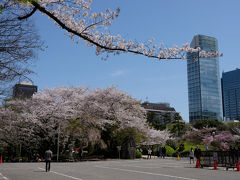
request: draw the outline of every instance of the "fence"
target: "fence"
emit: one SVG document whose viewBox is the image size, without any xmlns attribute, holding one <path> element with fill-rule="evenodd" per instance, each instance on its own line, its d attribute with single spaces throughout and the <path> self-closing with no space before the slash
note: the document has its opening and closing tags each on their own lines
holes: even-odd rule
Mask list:
<svg viewBox="0 0 240 180">
<path fill-rule="evenodd" d="M 203 166 L 210 167 L 214 166 L 214 161 L 216 161 L 217 165 L 220 167 L 226 167 L 227 171 L 229 167 L 230 168 L 237 168 L 237 162 L 239 162 L 240 158 L 240 150 L 231 150 L 229 151 L 202 151 L 201 165 Z"/>
</svg>

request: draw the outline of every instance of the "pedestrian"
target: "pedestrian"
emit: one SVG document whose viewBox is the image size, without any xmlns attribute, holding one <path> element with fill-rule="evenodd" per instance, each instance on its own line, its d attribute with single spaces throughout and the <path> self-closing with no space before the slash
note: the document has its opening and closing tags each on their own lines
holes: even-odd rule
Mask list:
<svg viewBox="0 0 240 180">
<path fill-rule="evenodd" d="M 160 147 L 160 151 L 159 154 L 160 152 L 160 157 L 163 158 L 162 149 L 164 147 Z"/>
<path fill-rule="evenodd" d="M 192 147 L 191 148 L 189 152 L 190 162 L 191 165 L 191 159 L 193 162 L 194 165 L 194 151 Z"/>
<path fill-rule="evenodd" d="M 83 158 L 83 156 L 84 153 L 88 153 L 88 151 L 84 151 L 84 149 L 88 147 L 88 145 L 84 146 L 83 146 L 79 148 L 79 153 L 78 151 L 79 154 L 79 158 L 81 162 Z"/>
<path fill-rule="evenodd" d="M 46 151 L 45 154 L 46 168 L 46 172 L 49 171 L 50 171 L 50 165 L 52 156 L 52 152 L 50 149 Z"/>
<path fill-rule="evenodd" d="M 157 153 L 157 157 L 161 156 L 160 155 L 160 148 L 158 144 L 157 146 L 157 150 L 156 148 Z"/>
<path fill-rule="evenodd" d="M 36 156 L 36 162 L 40 162 L 41 161 L 40 156 L 38 153 Z"/>
<path fill-rule="evenodd" d="M 230 146 L 229 153 L 230 151 L 231 163 L 232 164 L 236 163 L 235 162 L 235 155 L 233 146 Z"/>
<path fill-rule="evenodd" d="M 194 154 L 197 160 L 200 164 L 201 167 L 200 157 L 201 159 L 201 150 L 197 144 L 196 150 L 195 148 Z"/>
<path fill-rule="evenodd" d="M 162 149 L 162 155 L 164 159 L 166 155 L 166 149 L 164 145 Z"/>
<path fill-rule="evenodd" d="M 150 158 L 151 160 L 152 150 L 149 146 L 148 151 L 148 155 L 147 159 L 149 159 Z"/>
</svg>

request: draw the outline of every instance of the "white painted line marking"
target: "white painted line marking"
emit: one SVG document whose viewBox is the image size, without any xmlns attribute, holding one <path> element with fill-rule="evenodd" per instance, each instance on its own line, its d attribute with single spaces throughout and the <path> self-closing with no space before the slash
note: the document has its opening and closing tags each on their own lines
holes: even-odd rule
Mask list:
<svg viewBox="0 0 240 180">
<path fill-rule="evenodd" d="M 108 167 L 104 166 L 95 166 L 99 168 L 104 168 L 109 169 L 118 170 L 130 172 L 139 173 L 152 175 L 159 176 L 169 177 L 178 179 L 193 180 L 199 180 L 197 179 L 193 179 L 184 177 L 176 176 L 169 175 L 165 174 L 153 173 L 141 171 L 132 170 L 117 168 Z"/>
<path fill-rule="evenodd" d="M 179 163 L 181 162 L 177 163 L 179 162 L 165 163 L 159 162 L 161 163 L 147 163 L 143 165 L 160 165 L 158 164 L 163 165 L 179 165 L 190 164 L 188 163 L 183 163 L 185 162 Z"/>
<path fill-rule="evenodd" d="M 82 180 L 82 179 L 71 176 L 64 174 L 53 171 L 48 171 L 51 173 L 52 173 L 62 176 L 66 177 L 77 180 Z M 37 168 L 45 171 L 45 169 L 39 167 Z"/>
<path fill-rule="evenodd" d="M 156 168 L 154 169 L 161 168 L 167 168 L 165 167 L 171 168 L 180 167 L 184 167 L 182 166 L 173 166 L 165 165 L 161 166 L 163 165 L 153 166 L 143 166 L 129 165 L 118 165 L 120 166 L 127 167 L 131 167 L 144 168 Z"/>
<path fill-rule="evenodd" d="M 0 178 L 2 178 L 6 180 L 8 180 L 8 178 L 4 176 L 0 173 Z"/>
</svg>

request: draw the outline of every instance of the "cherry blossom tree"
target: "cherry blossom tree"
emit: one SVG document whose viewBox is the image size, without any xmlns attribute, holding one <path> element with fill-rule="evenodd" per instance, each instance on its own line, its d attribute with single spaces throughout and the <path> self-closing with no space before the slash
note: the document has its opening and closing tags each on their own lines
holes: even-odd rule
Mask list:
<svg viewBox="0 0 240 180">
<path fill-rule="evenodd" d="M 162 43 L 158 46 L 153 43 L 153 39 L 151 39 L 146 43 L 137 42 L 132 40 L 125 40 L 119 35 L 111 35 L 107 29 L 111 25 L 113 20 L 119 17 L 120 9 L 118 8 L 114 11 L 107 9 L 103 12 L 93 12 L 91 9 L 92 0 L 70 0 L 66 1 L 60 0 L 3 0 L 2 7 L 7 6 L 12 6 L 19 10 L 18 13 L 19 20 L 27 19 L 38 11 L 47 16 L 59 27 L 65 30 L 70 38 L 77 43 L 81 40 L 84 40 L 88 46 L 95 46 L 97 55 L 107 53 L 106 58 L 109 53 L 118 54 L 125 52 L 146 56 L 151 58 L 164 59 L 186 59 L 185 54 L 188 52 L 197 53 L 199 57 L 219 56 L 218 52 L 210 52 L 202 51 L 199 47 L 195 49 L 189 48 L 189 44 L 183 44 L 181 47 L 175 46 L 171 48 L 166 48 Z"/>
<path fill-rule="evenodd" d="M 210 146 L 211 145 L 218 144 L 219 146 L 215 148 L 218 148 L 222 150 L 228 150 L 229 148 L 229 144 L 233 143 L 238 140 L 240 139 L 240 136 L 234 136 L 228 131 L 223 131 L 221 132 L 220 133 L 213 136 L 214 135 L 208 136 L 207 136 L 203 139 L 203 143 L 206 145 Z"/>
<path fill-rule="evenodd" d="M 8 106 L 7 108 L 5 107 L 1 107 L 0 110 L 0 123 L 1 127 L 0 134 L 0 141 L 1 149 L 2 153 L 3 151 L 7 152 L 7 157 L 14 156 L 20 156 L 27 152 L 30 153 L 35 149 L 37 149 L 37 145 L 36 143 L 38 139 L 36 139 L 36 136 L 31 136 L 34 134 L 35 128 L 34 123 L 29 121 L 25 121 L 24 116 L 16 107 L 12 106 Z"/>
<path fill-rule="evenodd" d="M 69 135 L 64 132 L 68 125 L 68 120 L 73 117 L 73 110 L 72 106 L 79 97 L 86 92 L 84 88 L 55 88 L 50 90 L 46 89 L 39 93 L 34 95 L 32 99 L 25 100 L 21 99 L 14 100 L 7 103 L 7 109 L 12 108 L 14 113 L 19 118 L 15 119 L 18 123 L 23 122 L 21 129 L 25 128 L 29 130 L 28 134 L 29 137 L 16 136 L 12 135 L 13 140 L 19 138 L 17 137 L 21 137 L 27 142 L 35 142 L 31 144 L 33 145 L 41 152 L 45 152 L 45 149 L 49 146 L 56 147 L 56 145 L 59 141 L 60 137 L 60 146 L 64 147 L 65 144 Z"/>
<path fill-rule="evenodd" d="M 88 142 L 92 145 L 97 145 L 102 148 L 109 147 L 108 141 L 111 137 L 104 138 L 102 133 L 110 129 L 114 135 L 120 135 L 128 129 L 132 129 L 135 133 L 139 133 L 147 137 L 146 143 L 163 144 L 170 134 L 165 131 L 157 131 L 149 128 L 146 122 L 146 110 L 141 106 L 139 101 L 131 97 L 123 91 L 117 90 L 114 86 L 103 89 L 98 89 L 90 90 L 89 88 L 75 87 L 66 88 L 64 87 L 49 89 L 45 89 L 38 93 L 33 95 L 32 99 L 16 99 L 8 102 L 6 106 L 1 108 L 0 113 L 0 123 L 3 127 L 0 133 L 0 143 L 5 144 L 17 143 L 14 147 L 21 145 L 24 149 L 36 150 L 43 152 L 50 145 L 56 153 L 57 143 L 59 145 L 61 152 L 69 148 L 74 146 L 75 142 L 84 141 Z"/>
<path fill-rule="evenodd" d="M 98 119 L 99 127 L 104 128 L 108 124 L 112 125 L 116 125 L 123 129 L 130 127 L 134 127 L 140 130 L 144 129 L 146 126 L 146 113 L 145 109 L 140 106 L 140 102 L 135 99 L 130 97 L 129 95 L 122 91 L 118 90 L 113 86 L 105 89 L 95 89 L 86 96 L 84 100 L 84 106 L 85 112 Z"/>
<path fill-rule="evenodd" d="M 165 144 L 165 143 L 168 138 L 169 140 L 171 135 L 167 130 L 161 131 L 159 131 L 154 129 L 148 128 L 146 132 L 147 139 L 144 143 L 143 141 L 143 144 L 148 145 Z"/>
<path fill-rule="evenodd" d="M 216 128 L 209 128 L 205 127 L 201 129 L 192 128 L 192 129 L 187 131 L 185 135 L 183 136 L 183 140 L 185 140 L 194 144 L 200 144 L 202 143 L 204 138 L 208 136 L 211 136 L 213 131 L 214 133 L 216 130 Z"/>
</svg>

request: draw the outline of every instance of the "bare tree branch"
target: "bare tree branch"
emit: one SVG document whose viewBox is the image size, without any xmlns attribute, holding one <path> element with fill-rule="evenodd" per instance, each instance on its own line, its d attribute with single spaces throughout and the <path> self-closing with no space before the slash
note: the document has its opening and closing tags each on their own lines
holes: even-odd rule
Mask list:
<svg viewBox="0 0 240 180">
<path fill-rule="evenodd" d="M 0 97 L 4 91 L 4 88 L 10 86 L 14 83 L 19 79 L 25 79 L 30 81 L 29 74 L 34 73 L 28 68 L 36 57 L 36 51 L 42 48 L 43 43 L 40 39 L 39 35 L 37 34 L 33 24 L 29 19 L 22 21 L 18 20 L 17 16 L 12 12 L 14 8 L 9 6 L 10 7 L 5 8 L 3 14 L 0 15 Z M 37 9 L 35 8 L 30 14 L 35 12 Z M 31 16 L 23 16 L 27 18 Z"/>
</svg>

